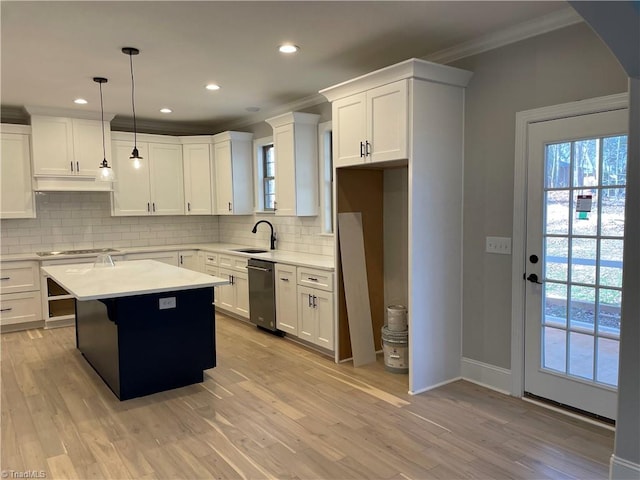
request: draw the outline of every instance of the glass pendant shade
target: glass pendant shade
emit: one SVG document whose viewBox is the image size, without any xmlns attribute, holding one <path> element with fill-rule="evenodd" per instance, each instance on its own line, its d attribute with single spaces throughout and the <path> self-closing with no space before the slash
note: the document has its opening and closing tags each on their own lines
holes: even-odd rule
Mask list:
<svg viewBox="0 0 640 480">
<path fill-rule="evenodd" d="M 99 180 L 111 182 L 115 180 L 115 176 L 113 170 L 108 164 L 107 160 L 105 158 L 100 166 L 99 173 Z"/>
</svg>

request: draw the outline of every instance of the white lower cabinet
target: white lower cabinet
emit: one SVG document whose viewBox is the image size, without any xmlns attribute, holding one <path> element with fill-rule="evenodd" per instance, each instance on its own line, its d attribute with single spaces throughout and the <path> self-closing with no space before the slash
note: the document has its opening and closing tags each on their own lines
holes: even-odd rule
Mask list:
<svg viewBox="0 0 640 480">
<path fill-rule="evenodd" d="M 178 252 L 178 263 L 179 267 L 188 269 L 199 272 L 204 272 L 204 254 L 196 250 L 190 250 L 186 251 L 182 251 Z"/>
<path fill-rule="evenodd" d="M 298 295 L 298 337 L 328 350 L 334 350 L 333 301 L 333 293 L 298 285 L 297 289 Z"/>
<path fill-rule="evenodd" d="M 214 303 L 217 307 L 237 316 L 248 319 L 249 317 L 249 294 L 247 264 L 247 258 L 245 257 L 222 254 L 217 256 L 218 268 L 218 277 L 229 280 L 230 284 L 218 287 L 216 291 L 217 299 Z"/>
<path fill-rule="evenodd" d="M 42 326 L 43 319 L 40 286 L 39 263 L 34 261 L 18 261 L 16 262 L 1 262 L 0 267 L 0 324 L 2 331 L 9 331 Z"/>
<path fill-rule="evenodd" d="M 297 267 L 289 265 L 277 263 L 275 266 L 276 307 L 276 325 L 277 329 L 292 335 L 298 336 L 298 317 L 296 283 L 297 273 Z"/>
</svg>

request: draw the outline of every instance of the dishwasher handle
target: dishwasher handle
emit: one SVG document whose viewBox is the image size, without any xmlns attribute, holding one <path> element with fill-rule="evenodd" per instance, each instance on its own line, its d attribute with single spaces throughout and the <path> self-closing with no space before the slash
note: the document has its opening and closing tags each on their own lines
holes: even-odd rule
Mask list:
<svg viewBox="0 0 640 480">
<path fill-rule="evenodd" d="M 273 270 L 269 268 L 267 268 L 259 267 L 251 265 L 248 265 L 247 268 L 253 270 L 255 270 L 265 272 L 270 272 Z"/>
</svg>

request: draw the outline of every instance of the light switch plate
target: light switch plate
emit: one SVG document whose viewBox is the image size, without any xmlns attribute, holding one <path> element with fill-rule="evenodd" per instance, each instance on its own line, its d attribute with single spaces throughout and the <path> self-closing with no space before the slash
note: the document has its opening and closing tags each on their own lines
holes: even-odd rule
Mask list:
<svg viewBox="0 0 640 480">
<path fill-rule="evenodd" d="M 176 297 L 167 297 L 165 298 L 160 298 L 159 301 L 159 308 L 160 310 L 167 309 L 171 309 L 176 308 Z"/>
<path fill-rule="evenodd" d="M 486 239 L 486 252 L 489 253 L 511 255 L 511 237 L 492 237 L 488 236 Z"/>
</svg>

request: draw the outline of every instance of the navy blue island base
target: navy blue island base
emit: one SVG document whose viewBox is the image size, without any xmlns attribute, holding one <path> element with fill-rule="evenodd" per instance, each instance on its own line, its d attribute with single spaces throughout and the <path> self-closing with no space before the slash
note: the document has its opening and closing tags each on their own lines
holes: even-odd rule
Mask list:
<svg viewBox="0 0 640 480">
<path fill-rule="evenodd" d="M 216 366 L 215 334 L 215 312 L 213 304 L 213 287 L 84 301 L 76 300 L 76 346 L 90 364 L 120 400 L 126 400 L 184 386 L 203 381 L 203 371 Z"/>
</svg>

